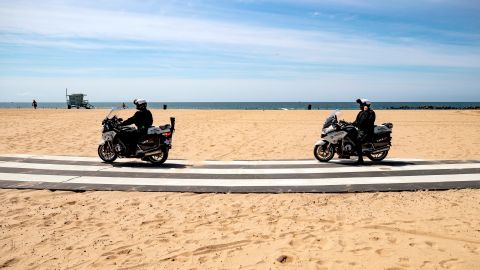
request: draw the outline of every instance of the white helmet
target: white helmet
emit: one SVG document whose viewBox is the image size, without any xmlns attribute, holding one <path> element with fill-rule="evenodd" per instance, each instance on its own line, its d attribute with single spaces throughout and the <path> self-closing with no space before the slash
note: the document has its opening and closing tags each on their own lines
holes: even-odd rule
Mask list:
<svg viewBox="0 0 480 270">
<path fill-rule="evenodd" d="M 361 98 L 363 99 L 357 99 L 356 102 L 363 106 L 370 106 L 372 104 L 371 101 L 367 100 L 369 99 Z"/>
<path fill-rule="evenodd" d="M 145 99 L 137 98 L 139 99 L 135 99 L 133 102 L 136 106 L 137 109 L 145 109 L 147 107 L 147 103 Z"/>
</svg>

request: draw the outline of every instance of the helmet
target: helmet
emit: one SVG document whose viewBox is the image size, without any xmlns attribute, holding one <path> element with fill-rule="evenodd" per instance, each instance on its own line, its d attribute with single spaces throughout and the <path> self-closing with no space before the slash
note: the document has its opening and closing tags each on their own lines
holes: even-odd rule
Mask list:
<svg viewBox="0 0 480 270">
<path fill-rule="evenodd" d="M 147 105 L 147 104 L 146 100 L 142 99 L 136 99 L 132 102 L 137 106 L 135 107 L 139 110 L 144 109 L 146 109 Z"/>
<path fill-rule="evenodd" d="M 358 99 L 355 101 L 361 105 L 359 106 L 366 106 L 370 107 L 371 103 L 368 99 L 363 98 L 362 99 Z"/>
</svg>

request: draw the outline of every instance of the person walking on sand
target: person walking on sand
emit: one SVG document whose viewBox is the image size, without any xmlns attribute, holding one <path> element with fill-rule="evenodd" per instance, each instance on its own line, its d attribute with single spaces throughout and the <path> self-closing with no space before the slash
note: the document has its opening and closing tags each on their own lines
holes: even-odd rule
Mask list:
<svg viewBox="0 0 480 270">
<path fill-rule="evenodd" d="M 38 105 L 35 99 L 34 99 L 32 103 L 32 107 L 36 110 L 37 109 L 37 105 Z"/>
</svg>

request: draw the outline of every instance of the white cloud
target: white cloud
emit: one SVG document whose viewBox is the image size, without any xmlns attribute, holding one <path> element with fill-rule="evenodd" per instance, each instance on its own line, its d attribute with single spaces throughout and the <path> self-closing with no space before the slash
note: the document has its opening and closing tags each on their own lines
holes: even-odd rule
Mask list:
<svg viewBox="0 0 480 270">
<path fill-rule="evenodd" d="M 282 28 L 262 27 L 244 24 L 237 24 L 198 18 L 198 19 L 159 15 L 151 15 L 123 12 L 116 12 L 64 6 L 21 6 L 5 3 L 0 6 L 0 32 L 22 34 L 22 37 L 12 41 L 20 45 L 58 47 L 78 49 L 137 49 L 167 46 L 171 48 L 192 46 L 190 50 L 200 49 L 204 46 L 210 50 L 248 56 L 259 59 L 290 61 L 295 63 L 355 65 L 402 65 L 480 68 L 480 51 L 478 47 L 455 46 L 395 39 L 381 40 L 373 36 L 366 37 L 323 31 L 308 31 Z M 139 42 L 143 44 L 128 45 L 127 42 Z M 80 38 L 88 41 L 78 42 Z"/>
<path fill-rule="evenodd" d="M 23 57 L 0 59 L 0 71 L 10 74 L 24 74 L 17 77 L 0 75 L 0 101 L 29 101 L 33 97 L 46 101 L 63 101 L 64 87 L 86 91 L 92 101 L 123 100 L 133 98 L 132 94 L 143 96 L 154 101 L 168 97 L 168 101 L 269 101 L 316 100 L 345 101 L 358 94 L 377 100 L 438 100 L 455 101 L 478 100 L 479 87 L 480 49 L 478 45 L 456 46 L 410 39 L 381 37 L 341 31 L 333 32 L 325 29 L 307 30 L 229 22 L 198 16 L 176 16 L 172 13 L 150 14 L 111 11 L 92 8 L 80 8 L 60 2 L 47 5 L 42 2 L 0 2 L 0 52 L 8 52 L 9 45 L 71 50 L 72 54 L 81 57 L 84 50 L 107 52 L 118 50 L 129 52 L 150 50 L 143 59 L 122 59 L 122 54 L 115 54 L 114 58 L 98 61 L 85 61 L 80 65 L 57 62 L 33 65 Z M 183 73 L 203 71 L 218 71 L 217 77 L 207 76 L 202 79 L 181 78 Z M 439 68 L 453 68 L 456 72 L 414 72 L 412 67 Z M 344 5 L 356 5 L 357 1 L 341 0 Z M 360 67 L 358 72 L 348 72 L 341 69 Z M 41 74 L 36 77 L 25 74 Z M 401 72 L 391 71 L 397 67 Z M 334 72 L 328 70 L 332 65 Z"/>
<path fill-rule="evenodd" d="M 27 98 L 31 96 L 33 93 L 31 92 L 21 92 L 16 94 L 18 95 L 16 96 L 23 97 L 27 97 Z"/>
</svg>

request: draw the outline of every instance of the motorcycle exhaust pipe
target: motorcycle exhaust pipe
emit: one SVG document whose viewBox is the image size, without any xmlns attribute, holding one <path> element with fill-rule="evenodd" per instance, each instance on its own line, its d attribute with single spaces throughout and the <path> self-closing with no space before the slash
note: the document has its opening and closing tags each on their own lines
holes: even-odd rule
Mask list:
<svg viewBox="0 0 480 270">
<path fill-rule="evenodd" d="M 376 149 L 371 152 L 371 153 L 375 154 L 376 153 L 382 152 L 386 150 L 388 150 L 391 148 L 389 147 L 384 147 L 382 148 Z"/>
<path fill-rule="evenodd" d="M 162 152 L 161 148 L 148 152 L 144 153 L 144 156 L 149 156 L 156 155 L 162 153 Z"/>
</svg>

